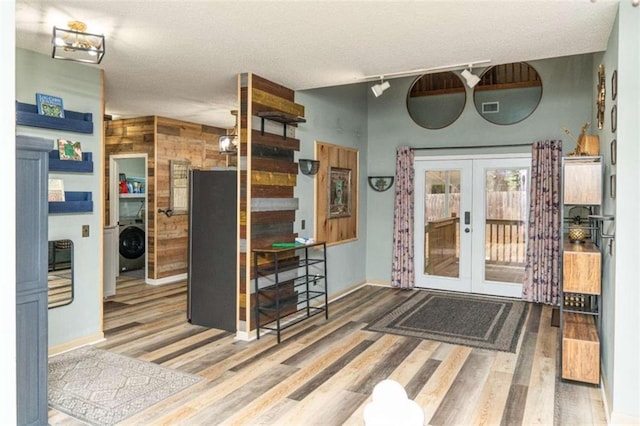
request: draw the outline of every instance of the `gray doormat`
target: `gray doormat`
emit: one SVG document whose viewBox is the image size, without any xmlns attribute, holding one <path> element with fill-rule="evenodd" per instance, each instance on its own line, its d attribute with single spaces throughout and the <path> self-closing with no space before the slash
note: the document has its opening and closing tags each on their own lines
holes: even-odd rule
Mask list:
<svg viewBox="0 0 640 426">
<path fill-rule="evenodd" d="M 401 335 L 479 348 L 509 352 L 515 352 L 529 307 L 526 302 L 513 299 L 426 290 L 412 290 L 416 293 L 369 325 L 367 330 Z"/>
<path fill-rule="evenodd" d="M 48 377 L 49 382 L 48 393 L 49 406 L 92 425 L 113 425 L 201 381 L 200 377 L 180 372 L 152 363 L 136 359 L 88 346 L 50 357 Z"/>
</svg>

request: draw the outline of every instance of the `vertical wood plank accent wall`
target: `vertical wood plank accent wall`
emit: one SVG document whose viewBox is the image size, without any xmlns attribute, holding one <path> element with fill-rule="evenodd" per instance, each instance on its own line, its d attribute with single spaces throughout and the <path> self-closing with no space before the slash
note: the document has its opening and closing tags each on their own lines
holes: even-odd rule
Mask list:
<svg viewBox="0 0 640 426">
<path fill-rule="evenodd" d="M 240 138 L 239 171 L 239 225 L 238 316 L 238 332 L 248 333 L 256 328 L 253 308 L 255 304 L 255 296 L 253 286 L 253 261 L 250 254 L 253 248 L 270 247 L 273 242 L 293 242 L 296 236 L 293 230 L 298 201 L 293 195 L 293 190 L 297 182 L 298 166 L 294 159 L 294 152 L 299 150 L 299 140 L 295 138 L 295 124 L 286 124 L 287 133 L 285 138 L 283 124 L 266 119 L 264 121 L 257 115 L 262 112 L 279 112 L 300 117 L 304 117 L 304 106 L 294 103 L 294 91 L 249 72 L 238 76 L 238 85 L 240 104 L 239 129 Z M 272 258 L 259 259 L 260 264 L 272 263 Z M 264 134 L 261 130 L 264 124 Z"/>
<path fill-rule="evenodd" d="M 315 180 L 316 188 L 315 237 L 316 241 L 325 241 L 329 245 L 351 241 L 358 239 L 358 204 L 359 172 L 358 168 L 359 162 L 359 153 L 356 149 L 344 147 L 316 140 L 315 149 L 315 158 L 321 163 Z M 328 210 L 330 201 L 329 192 L 330 179 L 329 172 L 331 167 L 347 169 L 351 170 L 351 216 L 344 217 L 329 218 Z"/>
<path fill-rule="evenodd" d="M 105 209 L 105 218 L 109 221 L 109 198 L 118 195 L 109 193 L 109 156 L 116 154 L 147 154 L 147 168 L 148 180 L 146 184 L 147 200 L 147 244 L 148 278 L 154 280 L 175 276 L 187 273 L 188 263 L 188 214 L 169 217 L 157 213 L 158 208 L 166 209 L 170 206 L 169 166 L 170 160 L 178 160 L 189 161 L 191 169 L 210 169 L 214 167 L 226 167 L 227 157 L 218 153 L 218 137 L 228 131 L 224 129 L 157 116 L 144 117 L 109 121 L 105 121 L 105 191 L 106 196 Z"/>
</svg>

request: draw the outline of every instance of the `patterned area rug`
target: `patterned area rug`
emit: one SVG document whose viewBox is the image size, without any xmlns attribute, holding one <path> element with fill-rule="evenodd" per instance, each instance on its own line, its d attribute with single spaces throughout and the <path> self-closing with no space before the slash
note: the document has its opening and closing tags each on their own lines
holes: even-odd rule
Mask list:
<svg viewBox="0 0 640 426">
<path fill-rule="evenodd" d="M 415 294 L 410 297 L 367 327 L 368 330 L 414 337 L 486 349 L 510 352 L 515 352 L 529 306 L 526 302 L 512 299 L 423 290 L 414 290 Z"/>
<path fill-rule="evenodd" d="M 48 400 L 50 406 L 69 415 L 94 425 L 113 425 L 129 417 L 202 380 L 200 377 L 169 369 L 159 365 L 99 349 L 90 346 L 86 346 L 49 358 L 49 379 Z"/>
</svg>

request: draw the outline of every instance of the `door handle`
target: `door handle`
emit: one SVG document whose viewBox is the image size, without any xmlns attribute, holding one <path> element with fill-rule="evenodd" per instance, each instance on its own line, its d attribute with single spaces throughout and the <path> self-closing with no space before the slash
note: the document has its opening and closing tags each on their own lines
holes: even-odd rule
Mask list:
<svg viewBox="0 0 640 426">
<path fill-rule="evenodd" d="M 464 229 L 465 234 L 466 233 L 470 233 L 471 232 L 471 228 L 467 227 Z"/>
<path fill-rule="evenodd" d="M 466 225 L 470 225 L 471 221 L 470 216 L 470 211 L 465 211 L 464 214 L 464 224 Z"/>
</svg>

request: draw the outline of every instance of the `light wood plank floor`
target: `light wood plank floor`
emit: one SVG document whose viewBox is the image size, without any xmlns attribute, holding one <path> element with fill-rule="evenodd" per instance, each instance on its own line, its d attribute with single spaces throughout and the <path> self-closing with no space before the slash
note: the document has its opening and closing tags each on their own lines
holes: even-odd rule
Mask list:
<svg viewBox="0 0 640 426">
<path fill-rule="evenodd" d="M 105 341 L 95 346 L 204 377 L 202 382 L 126 420 L 124 424 L 223 425 L 363 425 L 363 410 L 376 383 L 386 378 L 394 379 L 404 386 L 409 396 L 424 408 L 426 425 L 491 424 L 500 425 L 540 424 L 573 425 L 606 424 L 600 389 L 595 386 L 558 381 L 558 328 L 550 326 L 551 308 L 532 305 L 517 353 L 497 352 L 367 331 L 363 329 L 368 323 L 409 296 L 412 292 L 380 287 L 367 286 L 331 304 L 328 321 L 318 315 L 283 332 L 281 345 L 276 344 L 275 335 L 269 334 L 254 342 L 235 341 L 233 333 L 191 325 L 186 320 L 186 282 L 150 287 L 137 278 L 123 277 L 117 288 L 117 295 L 105 301 Z M 50 425 L 73 425 L 82 423 L 50 408 L 49 419 Z"/>
</svg>

